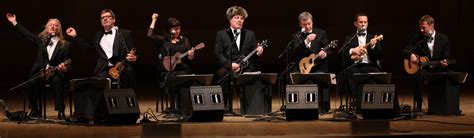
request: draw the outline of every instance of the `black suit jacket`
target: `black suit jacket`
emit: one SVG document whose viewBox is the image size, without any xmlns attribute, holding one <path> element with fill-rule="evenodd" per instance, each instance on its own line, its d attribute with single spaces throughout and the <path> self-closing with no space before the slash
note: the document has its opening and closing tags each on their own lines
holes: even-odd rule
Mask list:
<svg viewBox="0 0 474 138">
<path fill-rule="evenodd" d="M 257 47 L 256 37 L 254 32 L 250 30 L 244 29 L 242 29 L 240 34 L 241 39 L 240 44 L 240 49 L 241 50 L 237 49 L 236 43 L 232 42 L 234 41 L 234 36 L 230 28 L 229 28 L 222 30 L 218 31 L 216 35 L 215 48 L 215 54 L 218 60 L 219 65 L 228 69 L 231 69 L 231 63 L 237 61 L 239 57 L 244 56 L 246 56 Z M 255 65 L 257 61 L 257 56 L 255 53 L 249 60 L 250 65 L 249 66 L 250 69 L 254 69 Z M 231 57 L 233 59 L 228 59 Z"/>
<path fill-rule="evenodd" d="M 108 64 L 109 62 L 113 64 L 120 62 L 125 58 L 128 52 L 127 50 L 131 50 L 134 46 L 133 41 L 130 30 L 120 29 L 119 30 L 116 34 L 113 45 L 113 53 L 112 58 L 108 59 L 104 51 L 100 45 L 100 43 L 101 39 L 105 32 L 101 31 L 96 33 L 94 37 L 94 40 L 92 44 L 90 44 L 84 41 L 81 37 L 77 36 L 73 39 L 79 46 L 87 48 L 95 48 L 99 56 L 98 57 L 95 69 L 94 70 L 94 75 L 97 77 L 102 77 L 98 75 L 102 72 L 108 69 Z M 126 69 L 124 70 L 132 70 L 132 63 L 128 62 L 126 62 Z"/>
<path fill-rule="evenodd" d="M 417 55 L 421 57 L 424 56 L 429 57 L 427 58 L 431 61 L 439 61 L 450 58 L 450 46 L 448 36 L 438 32 L 437 31 L 434 38 L 433 55 L 434 56 L 431 56 L 430 51 L 427 44 L 428 38 L 420 33 L 415 34 L 415 36 L 411 39 L 409 43 L 404 50 L 403 53 L 404 58 L 409 59 L 412 53 Z M 448 70 L 440 67 L 433 67 L 435 68 L 431 68 L 428 70 L 435 72 L 444 71 Z"/>
<path fill-rule="evenodd" d="M 304 41 L 309 34 L 297 32 L 292 35 L 292 38 L 296 38 L 291 47 L 295 49 L 295 60 L 294 60 L 297 64 L 303 58 L 307 57 L 311 54 L 313 53 L 317 54 L 321 49 L 327 46 L 329 42 L 328 41 L 327 35 L 325 30 L 316 28 L 313 28 L 312 34 L 313 33 L 317 34 L 316 35 L 316 39 L 315 40 L 311 42 L 311 44 L 310 48 L 306 48 Z M 319 64 L 315 65 L 316 66 L 311 69 L 311 72 L 328 72 L 328 68 L 327 57 L 326 58 L 320 61 Z M 328 56 L 332 52 L 329 48 L 327 51 L 326 50 Z M 298 69 L 299 72 L 299 67 L 295 69 Z"/>
<path fill-rule="evenodd" d="M 37 56 L 31 70 L 30 75 L 31 76 L 38 73 L 41 69 L 44 69 L 49 63 L 49 65 L 54 67 L 68 59 L 71 59 L 70 50 L 70 43 L 66 42 L 67 41 L 59 42 L 58 42 L 52 56 L 50 60 L 48 58 L 47 48 L 47 44 L 48 40 L 46 39 L 42 39 L 36 34 L 32 33 L 23 26 L 20 24 L 15 25 L 15 30 L 32 42 L 36 47 L 37 45 Z M 65 79 L 68 73 L 65 73 L 58 71 L 54 75 L 59 75 L 61 79 Z M 71 72 L 72 67 L 71 64 L 67 65 L 68 72 Z"/>
<path fill-rule="evenodd" d="M 369 64 L 372 66 L 378 67 L 380 70 L 381 66 L 379 63 L 382 57 L 382 50 L 380 42 L 377 42 L 375 47 L 373 49 L 369 46 L 367 47 L 367 51 L 369 60 Z M 346 67 L 354 64 L 354 60 L 351 59 L 351 55 L 349 53 L 350 49 L 359 46 L 359 43 L 356 35 L 355 38 L 352 34 L 351 36 L 347 36 L 343 44 L 345 44 L 353 37 L 354 37 L 348 44 L 344 50 L 340 53 L 345 59 L 346 63 Z M 373 37 L 374 39 L 374 35 L 369 33 L 367 33 L 366 40 L 366 44 L 368 44 Z"/>
</svg>

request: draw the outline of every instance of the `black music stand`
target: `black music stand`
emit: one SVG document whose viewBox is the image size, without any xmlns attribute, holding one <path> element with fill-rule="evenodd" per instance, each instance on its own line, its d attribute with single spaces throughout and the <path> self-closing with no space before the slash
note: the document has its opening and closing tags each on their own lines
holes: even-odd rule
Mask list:
<svg viewBox="0 0 474 138">
<path fill-rule="evenodd" d="M 175 85 L 176 86 L 188 85 L 191 86 L 206 86 L 210 85 L 213 77 L 213 74 L 189 74 L 185 75 L 176 75 L 173 81 L 173 82 Z"/>
<path fill-rule="evenodd" d="M 177 112 L 182 115 L 189 116 L 190 116 L 193 110 L 192 105 L 190 93 L 190 87 L 193 86 L 209 86 L 211 83 L 214 74 L 187 74 L 185 75 L 176 75 L 173 79 L 173 85 L 175 85 L 175 88 L 180 90 L 179 91 L 177 105 Z"/>
<path fill-rule="evenodd" d="M 332 81 L 335 75 L 330 73 L 325 73 L 319 72 L 317 73 L 311 73 L 307 74 L 297 73 L 291 73 L 291 80 L 292 84 L 317 84 L 319 90 L 318 103 L 319 108 L 318 106 L 319 113 L 325 113 L 329 111 L 330 109 L 330 93 L 329 88 L 331 84 L 336 84 Z M 322 88 L 328 88 L 325 90 Z"/>
<path fill-rule="evenodd" d="M 240 106 L 242 115 L 261 115 L 265 114 L 270 113 L 272 109 L 271 106 L 272 100 L 272 96 L 271 85 L 275 83 L 277 77 L 277 73 L 270 73 L 248 74 L 245 73 L 240 75 L 237 82 L 237 85 L 240 85 L 240 89 L 242 93 L 241 97 L 240 95 L 241 102 Z"/>
<path fill-rule="evenodd" d="M 332 84 L 332 77 L 331 79 L 332 74 L 330 73 L 311 73 L 307 74 L 295 73 L 291 73 L 291 80 L 292 84 L 315 84 L 328 86 L 328 85 Z"/>
<path fill-rule="evenodd" d="M 99 104 L 101 100 L 103 95 L 102 95 L 104 90 L 111 90 L 111 80 L 107 78 L 99 78 L 91 77 L 93 78 L 88 78 L 74 79 L 70 80 L 70 89 L 71 93 L 70 98 L 70 115 L 72 121 L 79 121 L 79 119 L 92 119 L 94 115 L 96 110 L 99 108 Z M 74 95 L 74 114 L 72 114 L 72 95 Z"/>
<path fill-rule="evenodd" d="M 369 73 L 353 73 L 353 81 L 358 84 L 365 84 L 369 83 L 382 84 L 389 84 L 391 83 L 391 79 L 392 73 L 380 72 L 373 72 Z"/>
<path fill-rule="evenodd" d="M 459 102 L 460 104 L 459 85 L 464 83 L 469 73 L 457 72 L 442 72 L 440 73 L 427 73 L 427 80 L 429 89 L 428 100 L 428 114 L 435 115 L 460 115 L 462 111 L 460 109 Z"/>
</svg>

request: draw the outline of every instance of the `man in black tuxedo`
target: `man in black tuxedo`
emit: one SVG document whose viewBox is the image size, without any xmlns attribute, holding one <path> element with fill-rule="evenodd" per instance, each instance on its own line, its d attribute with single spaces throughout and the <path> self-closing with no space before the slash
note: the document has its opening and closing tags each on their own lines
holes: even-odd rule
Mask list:
<svg viewBox="0 0 474 138">
<path fill-rule="evenodd" d="M 377 43 L 377 39 L 373 39 L 374 35 L 367 32 L 368 24 L 368 15 L 365 13 L 357 13 L 355 16 L 354 25 L 356 28 L 356 33 L 345 38 L 344 44 L 348 44 L 344 50 L 345 50 L 342 54 L 345 61 L 346 61 L 345 65 L 350 68 L 348 69 L 353 73 L 362 73 L 375 72 L 379 72 L 381 68 L 379 64 L 382 56 L 382 51 L 380 43 Z M 361 56 L 363 58 L 360 60 L 355 60 L 351 59 L 352 54 L 353 55 Z M 361 48 L 368 43 L 368 47 L 365 49 Z"/>
<path fill-rule="evenodd" d="M 232 100 L 233 94 L 231 90 L 230 85 L 231 80 L 223 77 L 232 76 L 232 72 L 249 71 L 255 71 L 255 63 L 258 56 L 262 55 L 263 51 L 262 47 L 257 45 L 255 33 L 251 30 L 243 29 L 243 24 L 248 15 L 245 9 L 241 7 L 237 6 L 233 6 L 228 8 L 226 13 L 230 26 L 231 27 L 218 31 L 216 35 L 215 48 L 215 54 L 221 67 L 217 73 L 217 79 L 222 80 L 220 83 L 224 94 L 225 107 L 227 112 L 232 112 Z M 237 62 L 238 58 L 247 55 L 256 48 L 256 55 L 252 56 L 249 60 L 250 64 L 248 68 L 243 69 Z"/>
<path fill-rule="evenodd" d="M 435 21 L 430 15 L 426 15 L 421 17 L 419 21 L 419 26 L 420 32 L 415 35 L 403 51 L 403 55 L 406 59 L 410 59 L 411 62 L 415 63 L 419 63 L 419 57 L 427 57 L 431 61 L 439 61 L 439 66 L 429 66 L 423 67 L 421 74 L 417 74 L 417 79 L 414 97 L 414 110 L 420 112 L 422 108 L 422 95 L 421 90 L 422 86 L 422 81 L 424 81 L 423 74 L 424 72 L 428 72 L 432 73 L 437 72 L 444 72 L 448 71 L 448 61 L 446 60 L 450 58 L 450 49 L 448 36 L 435 31 Z"/>
<path fill-rule="evenodd" d="M 380 66 L 380 62 L 382 55 L 382 51 L 380 43 L 378 43 L 373 34 L 368 33 L 367 29 L 368 27 L 368 14 L 360 12 L 356 14 L 354 20 L 354 24 L 356 31 L 354 35 L 347 36 L 345 39 L 344 44 L 347 44 L 342 51 L 341 55 L 343 59 L 342 59 L 346 68 L 347 84 L 349 84 L 350 92 L 355 101 L 355 105 L 358 113 L 360 109 L 361 102 L 359 101 L 361 97 L 361 85 L 355 83 L 352 78 L 353 73 L 360 73 L 379 72 L 381 68 Z M 354 55 L 362 58 L 357 59 L 353 59 L 350 57 Z M 367 44 L 367 48 L 362 48 Z"/>
<path fill-rule="evenodd" d="M 93 43 L 91 44 L 86 43 L 82 38 L 78 36 L 74 28 L 68 28 L 66 31 L 67 35 L 73 37 L 73 41 L 79 45 L 83 47 L 90 48 L 95 48 L 99 56 L 97 60 L 96 66 L 94 72 L 94 76 L 98 78 L 110 78 L 113 80 L 108 74 L 108 70 L 114 66 L 118 62 L 122 62 L 125 58 L 125 69 L 123 69 L 120 75 L 120 88 L 135 88 L 135 76 L 134 72 L 132 68 L 132 63 L 137 60 L 137 56 L 133 53 L 129 53 L 134 47 L 134 46 L 130 30 L 120 29 L 115 25 L 115 21 L 116 17 L 114 13 L 111 9 L 105 9 L 101 11 L 101 24 L 104 30 L 96 33 Z"/>
<path fill-rule="evenodd" d="M 63 35 L 60 20 L 53 18 L 48 20 L 47 24 L 44 26 L 44 30 L 38 35 L 32 33 L 23 26 L 17 22 L 15 14 L 7 13 L 6 17 L 12 24 L 17 32 L 32 42 L 37 46 L 38 53 L 30 73 L 30 77 L 41 75 L 43 69 L 54 67 L 58 67 L 56 71 L 52 72 L 53 74 L 45 80 L 44 78 L 39 78 L 32 81 L 29 85 L 31 89 L 28 94 L 29 98 L 29 106 L 31 110 L 30 115 L 37 117 L 41 117 L 40 105 L 40 97 L 41 91 L 45 90 L 45 86 L 49 84 L 55 95 L 55 110 L 58 111 L 58 119 L 65 119 L 64 109 L 65 111 L 64 98 L 64 84 L 68 84 L 68 78 L 71 68 L 71 64 L 64 64 L 65 61 L 71 58 L 70 51 L 70 43 L 65 40 Z"/>
<path fill-rule="evenodd" d="M 313 19 L 312 15 L 308 12 L 303 12 L 299 15 L 298 19 L 301 30 L 293 34 L 291 37 L 295 39 L 291 47 L 295 49 L 295 61 L 298 62 L 303 58 L 307 57 L 311 54 L 318 54 L 321 59 L 319 63 L 312 68 L 310 72 L 328 72 L 328 65 L 326 57 L 329 51 L 322 51 L 323 48 L 328 45 L 328 40 L 327 35 L 325 30 L 313 27 Z M 294 71 L 299 71 L 298 69 Z"/>
<path fill-rule="evenodd" d="M 116 17 L 113 11 L 109 9 L 103 9 L 101 13 L 100 17 L 103 30 L 96 33 L 92 44 L 85 42 L 82 38 L 78 36 L 74 28 L 68 28 L 66 31 L 67 35 L 73 38 L 73 42 L 84 48 L 95 48 L 98 55 L 96 66 L 94 72 L 94 76 L 98 78 L 110 78 L 112 81 L 112 88 L 135 88 L 135 75 L 132 67 L 137 59 L 137 57 L 134 53 L 130 53 L 134 47 L 130 30 L 119 29 L 115 24 Z M 77 97 L 84 100 L 77 100 L 82 103 L 77 103 L 80 105 L 87 105 L 82 112 L 84 115 L 85 119 L 88 119 L 89 123 L 94 123 L 94 121 L 101 121 L 101 116 L 93 116 L 98 114 L 102 114 L 103 111 L 97 110 L 100 104 L 100 100 L 103 95 L 102 90 L 93 88 L 89 88 L 81 95 Z M 107 72 L 119 62 L 125 63 L 125 68 L 120 72 L 118 80 L 108 75 L 110 74 Z"/>
<path fill-rule="evenodd" d="M 300 26 L 302 30 L 297 32 L 292 35 L 293 41 L 291 48 L 295 49 L 294 56 L 295 54 L 295 62 L 299 64 L 299 63 L 303 58 L 307 57 L 311 54 L 318 54 L 319 58 L 318 61 L 311 70 L 310 73 L 320 72 L 324 73 L 328 73 L 328 69 L 327 54 L 331 51 L 327 50 L 321 50 L 328 45 L 328 40 L 327 35 L 325 30 L 313 27 L 313 19 L 312 15 L 308 12 L 301 12 L 298 17 L 299 26 Z M 323 85 L 319 85 L 319 87 L 324 87 L 324 89 L 320 89 L 320 96 L 319 103 L 320 107 L 319 108 L 321 113 L 329 112 L 328 111 L 330 107 L 329 103 L 329 88 Z M 299 66 L 294 68 L 293 72 L 299 72 Z"/>
<path fill-rule="evenodd" d="M 403 54 L 405 58 L 410 59 L 410 61 L 414 63 L 418 63 L 418 57 L 427 57 L 431 61 L 439 61 L 441 66 L 427 66 L 423 69 L 429 72 L 446 72 L 448 69 L 448 61 L 446 60 L 450 58 L 450 49 L 448 36 L 438 32 L 436 32 L 434 27 L 435 23 L 434 19 L 429 15 L 424 15 L 419 21 L 419 26 L 420 32 L 415 35 L 411 40 L 404 50 Z"/>
</svg>

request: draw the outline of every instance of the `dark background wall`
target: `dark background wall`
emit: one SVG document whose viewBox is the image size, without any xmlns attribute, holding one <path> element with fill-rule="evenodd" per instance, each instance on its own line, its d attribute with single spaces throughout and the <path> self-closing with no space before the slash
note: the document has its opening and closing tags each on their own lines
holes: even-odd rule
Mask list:
<svg viewBox="0 0 474 138">
<path fill-rule="evenodd" d="M 157 73 L 157 49 L 145 35 L 153 12 L 158 12 L 160 15 L 157 26 L 157 33 L 161 33 L 168 17 L 172 16 L 176 17 L 182 21 L 183 35 L 188 36 L 193 44 L 205 42 L 207 48 L 196 52 L 196 58 L 192 63 L 195 73 L 214 73 L 217 68 L 217 63 L 213 53 L 215 36 L 215 32 L 229 26 L 224 13 L 227 8 L 234 5 L 242 6 L 248 11 L 249 17 L 245 22 L 245 27 L 256 32 L 258 41 L 269 38 L 270 46 L 264 51 L 262 72 L 280 72 L 285 66 L 284 61 L 277 59 L 280 52 L 284 50 L 291 34 L 299 30 L 297 17 L 300 12 L 307 11 L 313 14 L 315 27 L 327 30 L 329 39 L 332 40 L 336 39 L 341 41 L 346 36 L 354 33 L 353 16 L 357 11 L 364 11 L 369 14 L 369 32 L 377 34 L 384 34 L 383 46 L 384 58 L 383 63 L 384 71 L 393 73 L 394 81 L 404 80 L 405 76 L 402 65 L 401 51 L 407 43 L 407 39 L 418 31 L 418 19 L 425 14 L 430 14 L 436 19 L 436 31 L 446 34 L 450 37 L 452 57 L 457 60 L 457 64 L 451 66 L 454 71 L 474 73 L 474 55 L 472 40 L 474 17 L 474 3 L 470 0 L 419 0 L 415 1 L 343 0 L 320 1 L 310 0 L 285 1 L 255 0 L 185 1 L 119 0 L 0 0 L 0 42 L 2 66 L 0 67 L 2 91 L 6 91 L 5 87 L 12 87 L 27 79 L 29 71 L 36 55 L 36 49 L 31 43 L 15 34 L 10 23 L 6 20 L 5 13 L 10 12 L 16 13 L 19 22 L 35 33 L 39 33 L 42 29 L 48 18 L 59 18 L 64 28 L 75 27 L 79 34 L 87 39 L 91 40 L 93 34 L 101 29 L 99 18 L 101 10 L 105 8 L 113 9 L 117 16 L 116 20 L 118 27 L 133 30 L 136 47 L 142 56 L 136 69 L 139 83 L 146 87 L 155 85 Z M 88 77 L 92 75 L 96 60 L 95 51 L 86 52 L 74 46 L 73 53 L 74 78 Z M 337 56 L 330 55 L 330 72 L 337 73 L 341 70 L 340 62 Z M 466 86 L 472 87 L 472 81 L 468 81 Z"/>
</svg>

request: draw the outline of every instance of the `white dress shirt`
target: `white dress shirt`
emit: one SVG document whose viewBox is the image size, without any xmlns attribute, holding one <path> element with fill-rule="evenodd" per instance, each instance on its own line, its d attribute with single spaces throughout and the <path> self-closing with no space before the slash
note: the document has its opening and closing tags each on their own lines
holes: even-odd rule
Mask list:
<svg viewBox="0 0 474 138">
<path fill-rule="evenodd" d="M 239 51 L 240 51 L 240 42 L 241 38 L 240 35 L 241 36 L 240 32 L 241 34 L 241 29 L 233 29 L 231 26 L 231 30 L 234 36 L 235 37 L 233 38 L 237 41 L 235 42 Z M 238 34 L 236 39 L 235 39 L 236 35 L 234 30 L 238 30 L 236 31 L 239 32 L 239 35 Z"/>
<path fill-rule="evenodd" d="M 427 42 L 428 47 L 430 51 L 430 55 L 432 58 L 433 54 L 433 50 L 435 39 L 434 40 L 436 32 L 435 30 L 431 35 L 430 37 L 431 37 Z"/>
<path fill-rule="evenodd" d="M 115 38 L 117 27 L 113 27 L 110 31 L 112 31 L 112 34 L 104 34 L 101 39 L 99 44 L 100 44 L 101 47 L 105 53 L 108 59 L 110 59 L 113 55 L 113 46 Z"/>
<path fill-rule="evenodd" d="M 363 46 L 367 44 L 366 39 L 367 41 L 367 30 L 366 30 L 362 32 L 357 32 L 357 34 L 360 33 L 365 33 L 365 35 L 357 35 L 358 42 L 359 46 Z M 355 63 L 369 63 L 369 60 L 368 53 L 364 53 L 366 54 L 360 55 L 362 56 L 362 60 L 361 60 Z M 352 55 L 352 50 L 353 49 L 349 50 L 349 54 Z M 372 48 L 371 46 L 370 48 Z"/>
<path fill-rule="evenodd" d="M 53 54 L 59 40 L 57 37 L 52 37 L 50 42 L 46 48 L 47 50 L 48 56 L 48 60 L 51 60 Z M 47 63 L 46 69 L 50 67 L 49 63 L 48 65 Z"/>
</svg>

